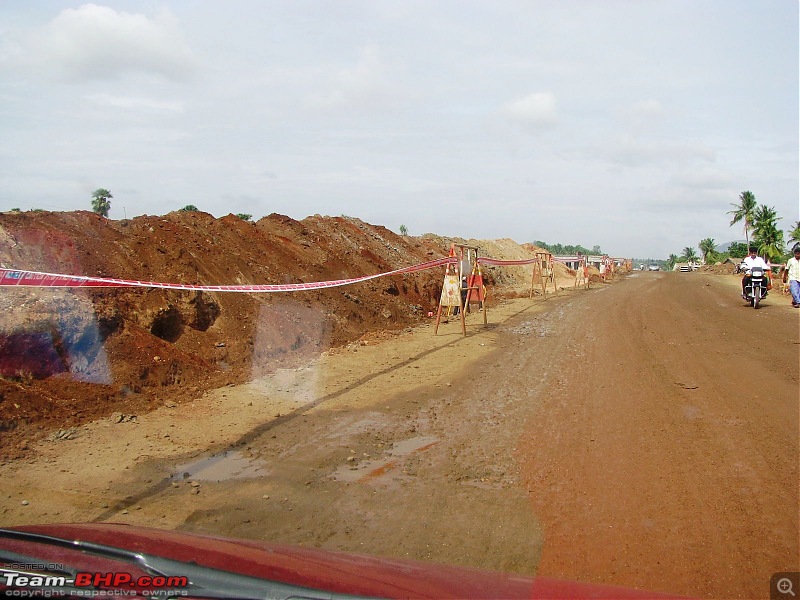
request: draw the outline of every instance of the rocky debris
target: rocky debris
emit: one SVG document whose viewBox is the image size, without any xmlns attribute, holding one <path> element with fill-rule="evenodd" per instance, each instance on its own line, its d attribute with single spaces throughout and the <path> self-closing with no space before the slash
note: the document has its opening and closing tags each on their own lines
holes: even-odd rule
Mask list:
<svg viewBox="0 0 800 600">
<path fill-rule="evenodd" d="M 53 433 L 49 438 L 52 441 L 64 440 L 68 440 L 75 439 L 78 434 L 78 428 L 70 428 L 68 429 L 60 429 Z"/>
<path fill-rule="evenodd" d="M 112 423 L 118 424 L 121 423 L 138 423 L 138 417 L 135 415 L 126 415 L 122 413 L 112 413 L 111 419 Z"/>
</svg>

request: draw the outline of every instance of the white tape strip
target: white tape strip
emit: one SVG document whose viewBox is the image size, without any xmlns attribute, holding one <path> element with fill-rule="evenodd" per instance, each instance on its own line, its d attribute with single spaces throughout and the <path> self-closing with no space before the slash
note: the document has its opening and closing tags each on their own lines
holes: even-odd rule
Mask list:
<svg viewBox="0 0 800 600">
<path fill-rule="evenodd" d="M 24 270 L 0 269 L 0 286 L 13 287 L 82 288 L 134 287 L 155 288 L 177 290 L 225 292 L 287 292 L 330 288 L 352 284 L 387 276 L 415 272 L 455 263 L 457 258 L 448 257 L 379 274 L 340 280 L 291 284 L 261 285 L 204 285 L 182 284 L 94 277 L 48 273 Z"/>
</svg>

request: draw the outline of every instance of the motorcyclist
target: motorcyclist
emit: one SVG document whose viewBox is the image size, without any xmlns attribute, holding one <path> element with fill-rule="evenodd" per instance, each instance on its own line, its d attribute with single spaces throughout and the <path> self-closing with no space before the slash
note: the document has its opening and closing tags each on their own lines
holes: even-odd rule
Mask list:
<svg viewBox="0 0 800 600">
<path fill-rule="evenodd" d="M 761 267 L 764 271 L 765 275 L 769 273 L 769 265 L 759 256 L 757 256 L 757 248 L 754 246 L 750 246 L 748 256 L 743 259 L 742 264 L 745 274 L 742 280 L 742 295 L 743 299 L 747 300 L 746 288 L 750 284 L 751 278 L 751 269 L 754 267 Z"/>
</svg>

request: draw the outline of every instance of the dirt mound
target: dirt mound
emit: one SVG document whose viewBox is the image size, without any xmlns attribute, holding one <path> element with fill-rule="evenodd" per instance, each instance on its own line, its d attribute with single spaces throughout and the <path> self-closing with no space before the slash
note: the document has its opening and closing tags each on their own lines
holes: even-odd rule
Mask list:
<svg viewBox="0 0 800 600">
<path fill-rule="evenodd" d="M 138 289 L 88 290 L 0 289 L 0 376 L 0 430 L 71 424 L 115 411 L 135 413 L 172 399 L 196 395 L 200 390 L 257 376 L 310 354 L 352 341 L 372 330 L 399 330 L 413 323 L 435 305 L 442 273 L 432 270 L 411 275 L 383 278 L 350 286 L 285 294 L 212 293 Z M 200 284 L 277 284 L 342 279 L 383 272 L 446 255 L 446 250 L 423 240 L 399 236 L 386 229 L 349 218 L 312 216 L 299 222 L 276 213 L 251 224 L 231 215 L 218 219 L 201 212 L 176 212 L 163 216 L 145 216 L 114 222 L 88 212 L 58 213 L 0 214 L 0 264 L 6 267 L 81 275 Z"/>
<path fill-rule="evenodd" d="M 698 269 L 699 272 L 714 274 L 735 274 L 735 265 L 728 263 L 727 264 L 701 265 Z"/>
<path fill-rule="evenodd" d="M 147 288 L 78 290 L 0 288 L 0 428 L 6 453 L 12 439 L 19 451 L 36 431 L 70 426 L 114 412 L 135 414 L 170 401 L 182 401 L 211 388 L 257 377 L 306 357 L 378 332 L 398 331 L 421 321 L 437 304 L 442 282 L 441 268 L 408 275 L 385 277 L 353 285 L 314 291 L 258 294 L 173 291 Z M 405 237 L 353 218 L 312 216 L 300 221 L 275 213 L 252 224 L 232 215 L 217 219 L 204 212 L 177 212 L 114 222 L 89 212 L 61 212 L 0 213 L 0 267 L 68 274 L 196 284 L 280 284 L 344 279 L 380 273 L 446 256 L 452 240 L 435 236 Z M 487 268 L 487 281 L 496 288 L 492 298 L 530 286 L 530 267 L 496 268 Z M 463 240 L 481 248 L 481 255 L 503 259 L 532 257 L 531 253 L 511 240 Z"/>
<path fill-rule="evenodd" d="M 520 244 L 508 238 L 488 240 L 440 237 L 433 234 L 426 234 L 422 237 L 438 246 L 449 248 L 451 244 L 461 244 L 478 248 L 478 255 L 482 257 L 488 257 L 504 260 L 527 260 L 535 258 L 537 252 L 545 252 L 542 248 L 529 243 Z M 515 297 L 530 294 L 534 265 L 522 265 L 520 266 L 483 266 L 482 271 L 485 281 L 490 285 L 495 287 L 494 292 L 496 297 Z M 575 271 L 569 269 L 563 264 L 555 262 L 554 267 L 556 281 L 559 288 L 573 287 L 575 280 Z M 541 285 L 538 278 L 534 285 L 534 294 L 539 292 Z"/>
</svg>

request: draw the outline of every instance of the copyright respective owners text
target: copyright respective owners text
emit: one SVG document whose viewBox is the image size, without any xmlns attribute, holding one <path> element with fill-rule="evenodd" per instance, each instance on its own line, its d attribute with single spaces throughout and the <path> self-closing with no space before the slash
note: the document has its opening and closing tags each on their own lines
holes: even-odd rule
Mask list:
<svg viewBox="0 0 800 600">
<path fill-rule="evenodd" d="M 770 580 L 770 600 L 790 600 L 798 598 L 800 583 L 800 572 L 795 571 L 793 572 L 780 572 L 773 574 Z"/>
</svg>

